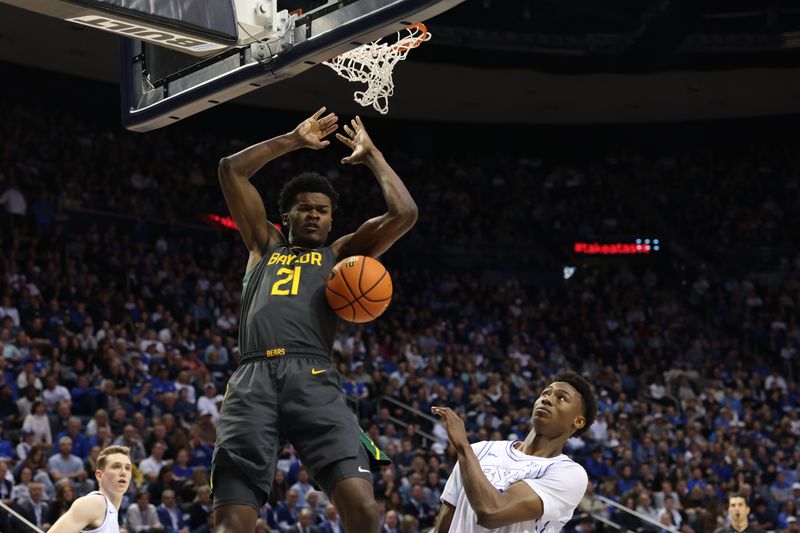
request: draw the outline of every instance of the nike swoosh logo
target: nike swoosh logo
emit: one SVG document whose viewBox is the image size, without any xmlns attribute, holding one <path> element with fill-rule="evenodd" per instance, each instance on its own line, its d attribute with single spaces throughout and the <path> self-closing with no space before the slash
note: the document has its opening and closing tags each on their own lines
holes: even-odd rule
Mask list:
<svg viewBox="0 0 800 533">
<path fill-rule="evenodd" d="M 362 468 L 361 466 L 358 466 L 358 471 L 364 473 L 370 473 L 370 470 Z"/>
<path fill-rule="evenodd" d="M 327 372 L 327 369 L 324 369 L 318 370 L 314 368 L 313 367 L 311 371 L 312 375 L 318 375 Z"/>
</svg>

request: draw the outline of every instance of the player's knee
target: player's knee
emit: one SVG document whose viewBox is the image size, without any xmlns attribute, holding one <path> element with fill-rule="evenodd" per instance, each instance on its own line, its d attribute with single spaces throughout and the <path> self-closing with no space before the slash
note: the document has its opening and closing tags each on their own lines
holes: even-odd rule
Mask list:
<svg viewBox="0 0 800 533">
<path fill-rule="evenodd" d="M 375 524 L 379 524 L 380 514 L 379 508 L 374 498 L 369 498 L 359 503 L 359 516 L 363 517 L 363 523 L 367 525 Z"/>
<path fill-rule="evenodd" d="M 242 525 L 235 520 L 221 520 L 216 522 L 213 529 L 214 533 L 236 533 L 243 530 Z"/>
</svg>

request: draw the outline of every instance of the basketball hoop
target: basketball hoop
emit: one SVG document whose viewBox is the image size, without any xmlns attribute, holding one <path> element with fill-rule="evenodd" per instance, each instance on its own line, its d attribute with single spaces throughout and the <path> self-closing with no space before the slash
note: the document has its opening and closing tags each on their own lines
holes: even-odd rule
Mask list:
<svg viewBox="0 0 800 533">
<path fill-rule="evenodd" d="M 392 75 L 395 65 L 399 62 L 405 60 L 409 51 L 419 46 L 430 39 L 431 35 L 423 23 L 417 23 L 397 32 L 397 40 L 394 44 L 381 43 L 377 41 L 360 46 L 323 63 L 334 70 L 338 75 L 352 82 L 359 82 L 367 84 L 366 91 L 354 91 L 354 100 L 364 107 L 371 106 L 382 114 L 386 114 L 388 110 L 388 98 L 393 94 L 394 86 Z"/>
</svg>

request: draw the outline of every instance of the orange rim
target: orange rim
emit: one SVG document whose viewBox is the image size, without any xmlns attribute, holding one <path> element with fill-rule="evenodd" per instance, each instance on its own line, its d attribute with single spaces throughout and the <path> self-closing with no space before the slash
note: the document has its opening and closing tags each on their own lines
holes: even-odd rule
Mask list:
<svg viewBox="0 0 800 533">
<path fill-rule="evenodd" d="M 427 28 L 424 23 L 418 22 L 405 28 L 405 30 L 411 32 L 411 36 L 413 36 L 415 32 L 419 32 L 419 35 L 411 41 L 407 41 L 396 44 L 396 47 L 401 50 L 406 50 L 412 48 L 416 48 L 426 41 L 429 35 Z"/>
</svg>

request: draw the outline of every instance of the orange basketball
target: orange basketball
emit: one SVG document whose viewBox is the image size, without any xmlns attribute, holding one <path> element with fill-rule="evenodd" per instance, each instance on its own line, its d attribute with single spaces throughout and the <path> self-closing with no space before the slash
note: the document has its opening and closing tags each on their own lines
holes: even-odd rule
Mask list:
<svg viewBox="0 0 800 533">
<path fill-rule="evenodd" d="M 349 322 L 360 323 L 368 322 L 380 316 L 387 308 L 391 300 L 393 289 L 391 277 L 382 264 L 373 258 L 365 256 L 351 256 L 340 261 L 332 270 L 326 284 L 326 298 L 332 310 L 341 318 Z"/>
</svg>

